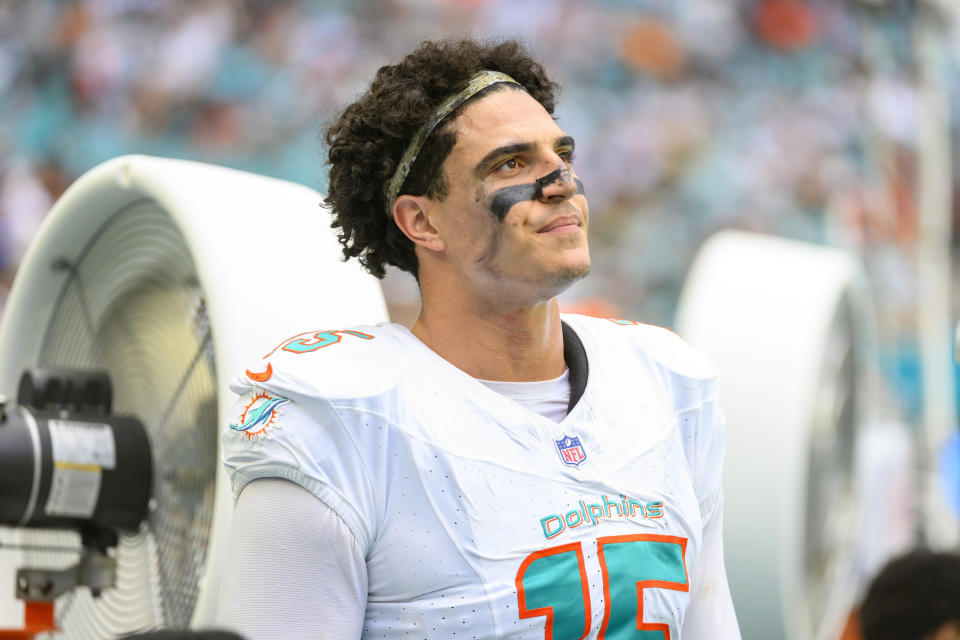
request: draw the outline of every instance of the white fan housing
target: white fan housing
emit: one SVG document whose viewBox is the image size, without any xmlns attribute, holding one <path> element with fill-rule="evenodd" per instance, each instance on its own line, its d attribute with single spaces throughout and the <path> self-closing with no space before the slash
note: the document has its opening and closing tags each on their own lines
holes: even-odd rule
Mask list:
<svg viewBox="0 0 960 640">
<path fill-rule="evenodd" d="M 876 372 L 876 337 L 866 278 L 856 259 L 842 250 L 753 233 L 725 231 L 710 237 L 697 255 L 685 285 L 678 310 L 677 331 L 694 346 L 706 352 L 719 367 L 722 400 L 727 418 L 727 451 L 724 474 L 725 496 L 724 527 L 728 576 L 744 638 L 785 638 L 789 640 L 822 640 L 837 638 L 856 592 L 854 565 L 863 506 L 857 492 L 857 451 L 860 431 L 870 412 L 872 377 Z"/>
<path fill-rule="evenodd" d="M 138 535 L 124 535 L 118 548 L 118 585 L 99 599 L 76 593 L 57 603 L 58 621 L 66 638 L 107 638 L 157 626 L 213 626 L 222 553 L 228 537 L 232 499 L 217 451 L 217 433 L 233 397 L 227 386 L 233 377 L 287 337 L 309 330 L 327 330 L 388 319 L 379 283 L 354 261 L 344 262 L 320 194 L 302 185 L 200 163 L 142 156 L 125 156 L 106 162 L 83 176 L 56 203 L 20 267 L 0 327 L 0 395 L 14 397 L 20 372 L 39 364 L 106 368 L 114 380 L 116 413 L 133 413 L 145 423 L 151 436 L 156 470 L 154 514 Z M 23 620 L 23 605 L 12 597 L 12 580 L 0 581 L 0 628 L 16 628 Z M 11 576 L 17 565 L 65 561 L 49 554 L 0 552 L 0 576 Z M 0 530 L 0 542 L 71 544 L 70 539 L 24 530 Z M 177 506 L 179 487 L 193 487 L 190 501 Z M 195 567 L 161 567 L 163 561 Z M 185 557 L 178 541 L 195 551 Z M 178 600 L 176 612 L 168 600 Z"/>
</svg>

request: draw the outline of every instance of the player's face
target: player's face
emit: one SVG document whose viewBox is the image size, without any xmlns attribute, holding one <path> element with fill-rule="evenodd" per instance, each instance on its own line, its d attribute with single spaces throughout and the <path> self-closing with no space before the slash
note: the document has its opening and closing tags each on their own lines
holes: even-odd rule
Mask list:
<svg viewBox="0 0 960 640">
<path fill-rule="evenodd" d="M 445 241 L 450 264 L 480 289 L 496 295 L 540 301 L 548 300 L 589 272 L 590 262 L 587 241 L 588 203 L 572 165 L 574 143 L 538 102 L 524 91 L 506 88 L 487 95 L 470 104 L 454 123 L 458 139 L 443 167 L 450 187 L 446 198 L 439 203 L 441 231 Z"/>
</svg>

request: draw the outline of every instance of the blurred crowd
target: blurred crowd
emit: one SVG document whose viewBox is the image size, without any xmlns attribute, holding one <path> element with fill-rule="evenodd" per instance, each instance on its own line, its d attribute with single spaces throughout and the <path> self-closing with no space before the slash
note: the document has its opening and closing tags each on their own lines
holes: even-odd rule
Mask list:
<svg viewBox="0 0 960 640">
<path fill-rule="evenodd" d="M 669 325 L 686 270 L 702 239 L 719 228 L 738 227 L 853 248 L 863 257 L 874 283 L 887 373 L 908 412 L 918 410 L 915 349 L 917 186 L 922 153 L 918 126 L 923 81 L 917 54 L 918 35 L 926 28 L 936 44 L 935 89 L 948 95 L 952 138 L 957 137 L 960 22 L 931 1 L 839 0 L 323 0 L 13 0 L 0 3 L 0 310 L 17 266 L 48 208 L 72 180 L 99 162 L 124 153 L 145 153 L 207 161 L 301 182 L 322 190 L 327 186 L 319 129 L 385 65 L 425 38 L 459 35 L 522 37 L 563 87 L 559 121 L 577 140 L 577 166 L 590 199 L 594 274 L 567 294 L 566 304 Z M 401 313 L 417 304 L 412 286 L 392 275 L 384 285 L 392 306 Z"/>
</svg>

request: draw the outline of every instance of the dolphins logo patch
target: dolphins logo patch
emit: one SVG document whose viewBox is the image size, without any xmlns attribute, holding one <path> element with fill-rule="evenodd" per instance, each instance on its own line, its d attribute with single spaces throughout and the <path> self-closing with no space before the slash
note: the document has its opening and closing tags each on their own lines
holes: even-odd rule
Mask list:
<svg viewBox="0 0 960 640">
<path fill-rule="evenodd" d="M 244 433 L 250 439 L 266 435 L 268 429 L 276 423 L 277 418 L 280 414 L 279 408 L 290 401 L 288 399 L 272 396 L 266 392 L 260 390 L 245 407 L 237 423 L 233 423 L 229 425 L 232 430 Z"/>
</svg>

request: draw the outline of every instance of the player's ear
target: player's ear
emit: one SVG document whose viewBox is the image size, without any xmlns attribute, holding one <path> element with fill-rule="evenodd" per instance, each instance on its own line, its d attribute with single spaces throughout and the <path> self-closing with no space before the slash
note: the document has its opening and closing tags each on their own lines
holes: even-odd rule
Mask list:
<svg viewBox="0 0 960 640">
<path fill-rule="evenodd" d="M 444 251 L 445 243 L 437 228 L 431 221 L 429 199 L 421 196 L 400 195 L 393 205 L 393 215 L 395 223 L 408 238 L 417 245 L 425 249 L 433 251 Z"/>
</svg>

